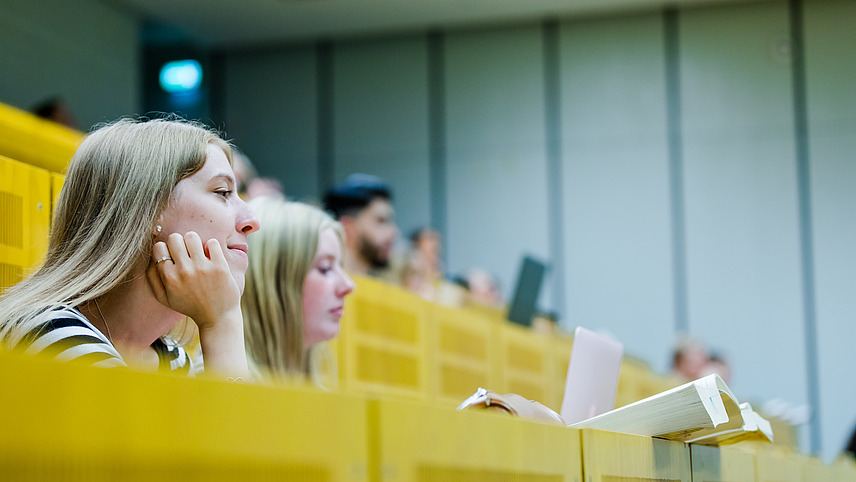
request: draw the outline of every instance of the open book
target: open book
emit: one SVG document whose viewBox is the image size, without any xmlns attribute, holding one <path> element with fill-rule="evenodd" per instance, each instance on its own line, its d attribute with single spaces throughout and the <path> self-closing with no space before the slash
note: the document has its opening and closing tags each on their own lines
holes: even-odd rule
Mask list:
<svg viewBox="0 0 856 482">
<path fill-rule="evenodd" d="M 710 445 L 722 445 L 747 440 L 773 441 L 773 433 L 769 422 L 752 410 L 748 403 L 741 404 L 718 375 L 713 374 L 592 418 L 570 425 L 574 428 L 592 428 L 610 431 L 669 439 L 691 443 Z"/>
</svg>

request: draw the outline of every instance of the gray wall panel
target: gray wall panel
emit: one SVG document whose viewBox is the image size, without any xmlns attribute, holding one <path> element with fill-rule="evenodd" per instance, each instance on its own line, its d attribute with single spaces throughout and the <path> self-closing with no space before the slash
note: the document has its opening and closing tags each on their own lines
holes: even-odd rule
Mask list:
<svg viewBox="0 0 856 482">
<path fill-rule="evenodd" d="M 337 182 L 352 172 L 362 172 L 380 175 L 392 185 L 398 225 L 405 236 L 411 229 L 430 223 L 427 51 L 426 40 L 423 35 L 382 41 L 368 41 L 337 44 L 333 53 L 334 63 L 334 176 Z"/>
<path fill-rule="evenodd" d="M 818 347 L 820 375 L 821 428 L 822 444 L 826 458 L 830 459 L 844 447 L 856 424 L 856 409 L 851 402 L 856 396 L 856 386 L 851 382 L 856 359 L 853 343 L 856 338 L 856 261 L 856 191 L 856 163 L 853 159 L 856 146 L 856 31 L 853 27 L 856 16 L 856 3 L 842 0 L 805 3 L 806 60 L 808 88 L 809 140 L 811 166 L 817 293 Z"/>
<path fill-rule="evenodd" d="M 446 39 L 446 125 L 447 153 L 449 269 L 454 272 L 461 272 L 473 266 L 483 267 L 500 277 L 507 297 L 512 292 L 521 256 L 530 253 L 546 260 L 549 254 L 546 186 L 547 182 L 542 39 L 539 26 L 449 34 Z M 547 308 L 550 281 L 547 277 L 541 298 L 542 305 Z"/>
<path fill-rule="evenodd" d="M 58 95 L 64 98 L 82 130 L 88 131 L 94 123 L 113 120 L 118 117 L 139 114 L 141 89 L 139 23 L 136 17 L 126 12 L 119 11 L 99 1 L 87 0 L 72 3 L 58 0 L 39 2 L 5 1 L 0 4 L 0 63 L 3 67 L 0 77 L 0 101 L 26 110 L 50 96 Z"/>
<path fill-rule="evenodd" d="M 287 195 L 309 200 L 318 199 L 316 68 L 315 51 L 311 46 L 306 48 L 231 54 L 226 56 L 226 97 L 226 133 L 248 156 L 262 176 L 275 177 L 281 181 Z"/>
<path fill-rule="evenodd" d="M 673 341 L 673 308 L 666 105 L 663 26 L 661 15 L 651 15 L 563 24 L 561 37 L 564 182 L 567 306 L 566 326 L 570 329 L 577 325 L 606 330 L 625 343 L 626 352 L 649 361 L 656 370 L 665 370 L 668 352 Z"/>
<path fill-rule="evenodd" d="M 800 268 L 799 227 L 791 74 L 787 51 L 779 49 L 788 32 L 787 5 L 783 2 L 683 11 L 680 18 L 680 50 L 683 115 L 687 230 L 689 317 L 690 331 L 726 353 L 733 365 L 733 388 L 747 400 L 765 400 L 780 397 L 793 403 L 806 402 L 806 359 L 803 342 L 802 289 Z"/>
</svg>

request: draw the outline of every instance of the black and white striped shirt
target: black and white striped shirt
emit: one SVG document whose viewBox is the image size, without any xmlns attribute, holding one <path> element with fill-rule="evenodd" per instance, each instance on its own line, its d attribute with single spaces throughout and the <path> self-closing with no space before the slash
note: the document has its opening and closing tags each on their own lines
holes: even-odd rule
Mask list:
<svg viewBox="0 0 856 482">
<path fill-rule="evenodd" d="M 94 366 L 109 367 L 127 366 L 125 362 L 106 336 L 96 328 L 76 309 L 67 307 L 52 311 L 49 319 L 37 326 L 29 332 L 16 344 L 15 348 L 27 354 L 36 354 L 53 358 L 59 361 L 77 361 Z M 151 345 L 159 357 L 159 370 L 187 374 L 194 373 L 192 361 L 183 348 L 167 344 L 159 338 Z"/>
</svg>

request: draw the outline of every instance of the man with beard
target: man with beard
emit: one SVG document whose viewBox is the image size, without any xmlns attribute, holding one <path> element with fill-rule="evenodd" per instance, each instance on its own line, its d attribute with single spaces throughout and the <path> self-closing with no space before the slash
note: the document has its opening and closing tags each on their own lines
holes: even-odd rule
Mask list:
<svg viewBox="0 0 856 482">
<path fill-rule="evenodd" d="M 391 190 L 384 180 L 376 176 L 364 174 L 352 174 L 346 178 L 345 182 L 329 190 L 324 197 L 324 206 L 342 225 L 347 239 L 343 255 L 343 266 L 350 275 L 363 275 L 383 277 L 390 263 L 391 252 L 399 234 L 394 218 Z"/>
</svg>

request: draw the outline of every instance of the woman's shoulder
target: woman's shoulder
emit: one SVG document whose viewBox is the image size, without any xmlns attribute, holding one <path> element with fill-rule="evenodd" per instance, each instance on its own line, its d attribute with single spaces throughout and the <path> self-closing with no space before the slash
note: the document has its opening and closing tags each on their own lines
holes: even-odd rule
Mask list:
<svg viewBox="0 0 856 482">
<path fill-rule="evenodd" d="M 45 312 L 38 323 L 18 341 L 14 348 L 28 354 L 34 354 L 51 357 L 59 361 L 74 361 L 96 366 L 125 366 L 124 361 L 107 338 L 98 330 L 75 308 L 62 306 Z"/>
</svg>

